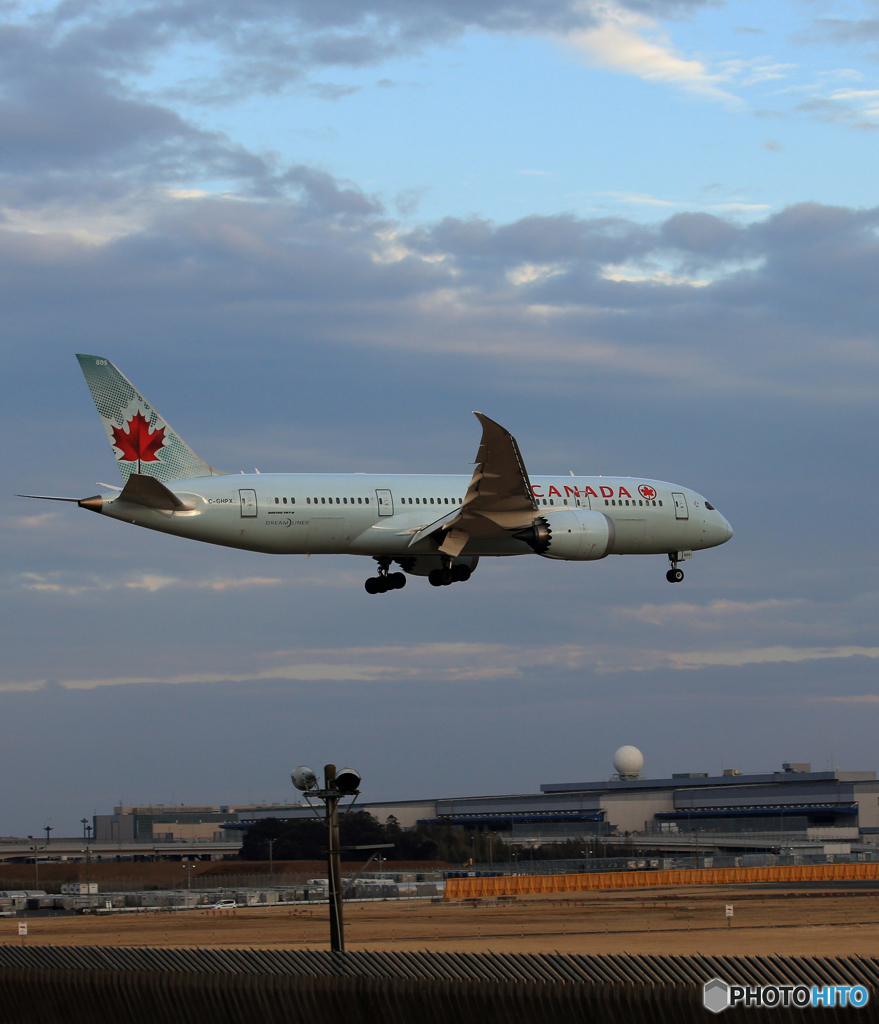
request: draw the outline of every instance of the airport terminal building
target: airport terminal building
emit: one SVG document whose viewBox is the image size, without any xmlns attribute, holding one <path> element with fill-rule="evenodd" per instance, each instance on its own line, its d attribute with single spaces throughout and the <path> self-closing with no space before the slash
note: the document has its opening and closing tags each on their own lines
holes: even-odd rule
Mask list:
<svg viewBox="0 0 879 1024">
<path fill-rule="evenodd" d="M 602 781 L 543 784 L 539 793 L 363 803 L 357 805 L 384 821 L 392 814 L 404 829 L 422 823 L 443 823 L 492 829 L 504 840 L 525 845 L 574 838 L 599 838 L 610 845 L 625 840 L 670 850 L 701 841 L 719 848 L 756 849 L 783 845 L 793 848 L 822 840 L 871 845 L 879 840 L 879 786 L 875 771 L 813 771 L 808 763 L 785 763 L 779 772 L 745 774 L 729 769 L 720 777 L 701 773 L 683 773 L 660 779 L 643 778 L 637 773 Z M 240 829 L 261 818 L 293 819 L 312 816 L 314 811 L 305 803 L 244 809 L 227 827 Z M 780 837 L 771 842 L 767 835 Z"/>
</svg>

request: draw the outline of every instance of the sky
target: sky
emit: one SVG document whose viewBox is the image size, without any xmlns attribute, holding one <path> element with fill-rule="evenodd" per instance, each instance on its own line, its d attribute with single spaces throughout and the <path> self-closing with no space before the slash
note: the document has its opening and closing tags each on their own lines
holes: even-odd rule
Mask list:
<svg viewBox="0 0 879 1024">
<path fill-rule="evenodd" d="M 875 514 L 877 420 L 879 13 L 876 3 L 533 0 L 284 0 L 63 0 L 59 2 L 0 2 L 0 251 L 2 602 L 0 835 L 75 834 L 80 819 L 118 804 L 290 802 L 293 766 L 344 763 L 362 772 L 364 800 L 536 791 L 541 783 L 607 779 L 617 746 L 638 745 L 654 778 L 676 771 L 776 771 L 785 759 L 853 770 L 876 769 L 879 710 Z M 218 549 L 144 531 L 67 506 L 23 501 L 17 492 L 86 497 L 117 478 L 112 455 L 73 353 L 109 357 L 203 458 L 225 471 L 470 473 L 479 438 L 476 408 L 512 431 L 531 473 L 621 474 L 671 480 L 702 492 L 735 527 L 732 542 L 687 561 L 685 582 L 669 587 L 664 557 L 614 557 L 581 565 L 538 558 L 484 559 L 468 584 L 436 589 L 413 577 L 405 591 L 370 597 L 362 588 L 372 562 L 347 556 L 279 557 Z"/>
</svg>

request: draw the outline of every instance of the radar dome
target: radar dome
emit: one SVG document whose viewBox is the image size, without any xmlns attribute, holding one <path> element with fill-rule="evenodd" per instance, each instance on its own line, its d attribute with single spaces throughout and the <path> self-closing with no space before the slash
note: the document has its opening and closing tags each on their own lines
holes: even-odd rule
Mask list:
<svg viewBox="0 0 879 1024">
<path fill-rule="evenodd" d="M 628 744 L 619 748 L 613 756 L 613 766 L 621 779 L 637 778 L 644 764 L 643 754 L 635 747 Z"/>
</svg>

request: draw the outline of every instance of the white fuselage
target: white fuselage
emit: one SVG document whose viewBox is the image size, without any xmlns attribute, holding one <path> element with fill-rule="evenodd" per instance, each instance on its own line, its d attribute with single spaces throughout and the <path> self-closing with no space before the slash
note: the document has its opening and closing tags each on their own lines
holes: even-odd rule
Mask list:
<svg viewBox="0 0 879 1024">
<path fill-rule="evenodd" d="M 471 477 L 459 475 L 323 474 L 241 474 L 175 480 L 168 486 L 193 508 L 173 513 L 120 501 L 118 495 L 104 495 L 101 513 L 142 527 L 214 544 L 273 554 L 350 554 L 390 558 L 435 554 L 437 545 L 428 537 L 409 547 L 416 532 L 460 507 Z M 531 484 L 540 515 L 550 523 L 563 510 L 584 509 L 602 513 L 610 522 L 611 540 L 604 554 L 660 554 L 709 548 L 725 543 L 733 534 L 725 518 L 693 490 L 672 483 L 636 478 L 532 476 Z M 499 537 L 470 539 L 466 555 L 513 555 L 534 553 L 529 545 L 509 534 Z"/>
</svg>

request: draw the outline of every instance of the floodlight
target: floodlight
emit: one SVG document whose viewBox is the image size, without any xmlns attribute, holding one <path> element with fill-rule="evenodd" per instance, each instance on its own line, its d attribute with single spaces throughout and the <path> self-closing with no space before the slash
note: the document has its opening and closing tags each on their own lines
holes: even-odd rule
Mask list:
<svg viewBox="0 0 879 1024">
<path fill-rule="evenodd" d="M 310 768 L 306 766 L 298 766 L 291 774 L 291 779 L 295 788 L 306 792 L 318 789 L 319 785 L 317 777 L 314 771 Z"/>
<path fill-rule="evenodd" d="M 344 795 L 352 795 L 357 792 L 361 779 L 360 773 L 351 768 L 344 768 L 336 774 L 335 781 L 335 785 L 338 791 Z"/>
</svg>

